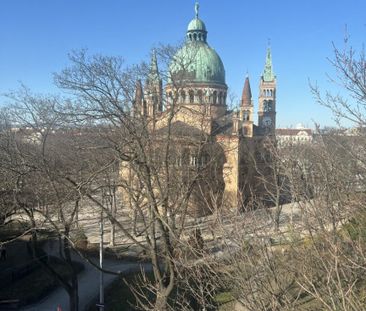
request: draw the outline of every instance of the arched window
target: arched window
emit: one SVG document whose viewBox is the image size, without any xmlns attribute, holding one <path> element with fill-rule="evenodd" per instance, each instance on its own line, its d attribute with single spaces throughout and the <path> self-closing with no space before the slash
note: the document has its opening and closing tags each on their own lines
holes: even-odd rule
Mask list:
<svg viewBox="0 0 366 311">
<path fill-rule="evenodd" d="M 198 159 L 197 155 L 193 154 L 190 154 L 190 166 L 194 167 L 198 166 Z"/>
<path fill-rule="evenodd" d="M 171 104 L 172 102 L 172 92 L 170 92 L 166 95 L 168 95 L 167 100 L 168 104 Z"/>
<path fill-rule="evenodd" d="M 195 42 L 197 39 L 197 34 L 195 32 L 193 35 Z"/>
<path fill-rule="evenodd" d="M 175 165 L 179 167 L 183 166 L 183 155 L 180 153 L 178 153 L 175 158 Z"/>
<path fill-rule="evenodd" d="M 182 90 L 180 100 L 181 103 L 185 103 L 186 99 L 186 95 L 184 90 L 183 92 Z"/>
<path fill-rule="evenodd" d="M 193 90 L 190 90 L 189 93 L 189 101 L 192 105 L 194 102 L 194 94 Z"/>
<path fill-rule="evenodd" d="M 217 103 L 217 91 L 214 91 L 213 94 L 213 104 L 216 105 Z"/>
<path fill-rule="evenodd" d="M 272 101 L 270 100 L 264 100 L 263 104 L 263 108 L 265 112 L 270 112 L 272 109 Z"/>
<path fill-rule="evenodd" d="M 200 157 L 199 162 L 199 166 L 201 167 L 205 167 L 210 161 L 209 155 L 207 154 L 202 154 Z"/>
<path fill-rule="evenodd" d="M 203 102 L 203 95 L 202 90 L 198 90 L 197 93 L 199 104 L 202 104 Z"/>
<path fill-rule="evenodd" d="M 143 100 L 143 109 L 142 114 L 145 115 L 147 111 L 147 105 L 146 100 Z"/>
<path fill-rule="evenodd" d="M 219 92 L 218 103 L 219 104 L 221 105 L 222 103 L 222 98 L 223 96 L 222 92 Z"/>
<path fill-rule="evenodd" d="M 152 100 L 154 108 L 156 108 L 157 107 L 158 99 L 156 95 L 153 95 L 152 98 Z"/>
<path fill-rule="evenodd" d="M 249 112 L 248 111 L 244 111 L 243 117 L 244 121 L 249 121 Z"/>
</svg>

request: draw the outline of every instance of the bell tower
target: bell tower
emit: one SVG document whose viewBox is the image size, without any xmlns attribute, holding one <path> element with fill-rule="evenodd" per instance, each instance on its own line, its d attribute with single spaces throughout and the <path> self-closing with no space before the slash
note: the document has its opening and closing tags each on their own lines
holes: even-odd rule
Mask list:
<svg viewBox="0 0 366 311">
<path fill-rule="evenodd" d="M 157 114 L 162 112 L 163 107 L 162 106 L 162 80 L 159 73 L 156 54 L 155 50 L 152 51 L 151 59 L 150 68 L 149 72 L 144 89 L 144 98 L 146 102 L 144 102 L 144 109 L 146 110 L 145 114 L 149 117 L 154 118 Z"/>
<path fill-rule="evenodd" d="M 261 76 L 259 88 L 259 101 L 258 120 L 258 124 L 260 128 L 262 128 L 264 135 L 274 135 L 276 126 L 276 77 L 273 70 L 272 63 L 271 49 L 268 46 L 267 51 L 266 60 L 263 75 Z"/>
</svg>

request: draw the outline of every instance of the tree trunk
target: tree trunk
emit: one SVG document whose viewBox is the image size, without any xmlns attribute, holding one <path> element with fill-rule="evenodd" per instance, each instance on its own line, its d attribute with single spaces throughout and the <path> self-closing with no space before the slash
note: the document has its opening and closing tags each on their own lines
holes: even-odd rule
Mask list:
<svg viewBox="0 0 366 311">
<path fill-rule="evenodd" d="M 115 224 L 111 222 L 110 240 L 110 243 L 109 243 L 111 247 L 115 246 Z"/>
<path fill-rule="evenodd" d="M 167 301 L 167 296 L 161 294 L 159 292 L 155 302 L 154 311 L 164 311 L 168 310 Z"/>
<path fill-rule="evenodd" d="M 111 213 L 113 218 L 116 218 L 117 210 L 116 193 L 116 189 L 114 186 L 112 190 L 111 207 Z M 115 246 L 115 226 L 114 222 L 111 221 L 110 241 L 110 246 Z"/>
</svg>

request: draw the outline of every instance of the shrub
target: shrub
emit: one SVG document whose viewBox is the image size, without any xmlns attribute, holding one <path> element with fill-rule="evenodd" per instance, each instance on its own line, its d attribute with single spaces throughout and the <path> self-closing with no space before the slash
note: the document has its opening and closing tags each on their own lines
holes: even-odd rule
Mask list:
<svg viewBox="0 0 366 311">
<path fill-rule="evenodd" d="M 72 231 L 71 239 L 75 245 L 76 248 L 84 249 L 85 250 L 87 248 L 88 244 L 88 240 L 84 230 L 82 228 L 78 228 L 78 229 L 73 232 Z"/>
</svg>

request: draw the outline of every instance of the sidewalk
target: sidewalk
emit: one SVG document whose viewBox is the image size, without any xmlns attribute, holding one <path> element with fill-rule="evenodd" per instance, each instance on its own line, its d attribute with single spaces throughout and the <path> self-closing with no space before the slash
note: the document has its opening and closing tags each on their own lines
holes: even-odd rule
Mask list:
<svg viewBox="0 0 366 311">
<path fill-rule="evenodd" d="M 85 269 L 79 276 L 79 310 L 83 311 L 92 299 L 98 297 L 99 291 L 99 271 L 88 263 L 85 264 Z M 63 311 L 69 311 L 69 301 L 67 293 L 63 288 L 59 287 L 53 292 L 39 303 L 19 309 L 25 311 L 56 311 L 58 305 L 60 305 Z M 104 260 L 104 268 L 113 271 L 126 272 L 139 271 L 141 266 L 146 267 L 147 264 L 143 264 L 123 262 L 115 260 Z M 116 275 L 104 274 L 104 287 L 107 287 L 110 283 L 118 277 Z"/>
<path fill-rule="evenodd" d="M 85 261 L 78 255 L 74 253 L 72 256 L 73 260 L 81 262 L 85 265 L 85 269 L 78 275 L 79 287 L 79 310 L 83 311 L 89 303 L 99 295 L 99 270 L 89 263 Z M 56 311 L 58 306 L 61 306 L 62 311 L 69 311 L 69 298 L 66 291 L 61 287 L 57 287 L 53 292 L 38 303 L 21 308 L 20 311 Z M 139 271 L 142 267 L 145 269 L 150 265 L 145 263 L 137 263 L 118 260 L 104 259 L 104 269 L 116 272 L 128 273 L 129 272 Z M 43 247 L 49 255 L 58 256 L 58 241 L 52 241 Z M 104 289 L 117 278 L 117 275 L 104 273 Z M 99 264 L 99 259 L 94 257 L 93 262 Z"/>
</svg>

